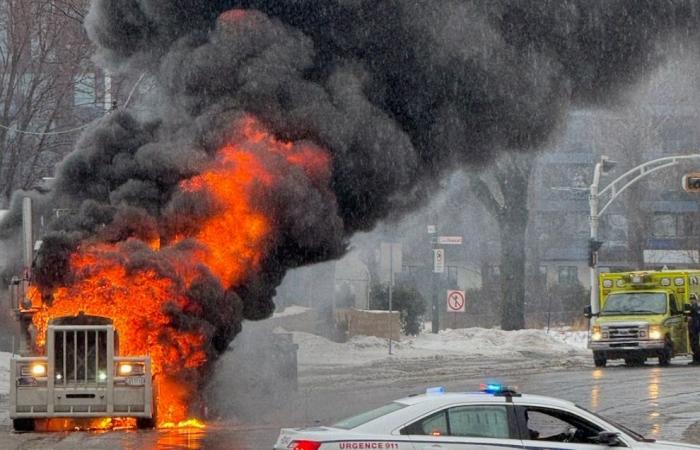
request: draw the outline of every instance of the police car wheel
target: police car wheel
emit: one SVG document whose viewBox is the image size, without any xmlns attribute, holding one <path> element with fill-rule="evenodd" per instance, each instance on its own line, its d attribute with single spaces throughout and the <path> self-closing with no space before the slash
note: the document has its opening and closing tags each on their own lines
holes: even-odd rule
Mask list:
<svg viewBox="0 0 700 450">
<path fill-rule="evenodd" d="M 34 419 L 13 419 L 13 427 L 15 431 L 21 431 L 25 432 L 34 431 L 35 427 L 35 423 Z"/>
<path fill-rule="evenodd" d="M 605 367 L 607 363 L 607 358 L 602 353 L 598 352 L 593 352 L 594 363 L 595 367 Z"/>
</svg>

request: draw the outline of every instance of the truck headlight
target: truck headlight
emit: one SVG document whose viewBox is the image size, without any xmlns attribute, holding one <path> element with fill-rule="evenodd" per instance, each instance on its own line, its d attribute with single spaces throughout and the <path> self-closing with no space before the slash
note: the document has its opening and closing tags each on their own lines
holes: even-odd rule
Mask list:
<svg viewBox="0 0 700 450">
<path fill-rule="evenodd" d="M 125 376 L 131 374 L 133 370 L 133 366 L 132 365 L 127 363 L 124 363 L 119 365 L 119 375 Z"/>
<path fill-rule="evenodd" d="M 663 338 L 663 332 L 661 326 L 657 325 L 651 325 L 649 329 L 649 338 L 653 340 L 659 340 Z"/>
<path fill-rule="evenodd" d="M 145 372 L 145 367 L 143 363 L 133 362 L 122 362 L 118 364 L 117 374 L 120 376 L 143 375 Z"/>
<path fill-rule="evenodd" d="M 596 341 L 598 341 L 602 339 L 601 327 L 597 325 L 593 325 L 591 329 L 591 340 Z"/>
<path fill-rule="evenodd" d="M 45 364 L 37 363 L 35 363 L 30 366 L 30 371 L 32 376 L 37 377 L 45 377 L 47 373 L 47 368 Z M 23 369 L 22 372 L 26 372 Z M 26 373 L 22 373 L 23 376 Z"/>
</svg>

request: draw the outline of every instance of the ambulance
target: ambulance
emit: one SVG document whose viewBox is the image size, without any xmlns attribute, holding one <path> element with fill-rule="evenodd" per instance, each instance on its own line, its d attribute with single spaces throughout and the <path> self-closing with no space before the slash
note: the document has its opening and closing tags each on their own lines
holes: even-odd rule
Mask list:
<svg viewBox="0 0 700 450">
<path fill-rule="evenodd" d="M 649 358 L 657 358 L 660 365 L 668 365 L 673 357 L 691 354 L 691 348 L 689 340 L 687 314 L 691 297 L 700 295 L 700 270 L 665 270 L 661 271 L 637 271 L 621 273 L 601 273 L 599 280 L 600 303 L 599 313 L 592 315 L 590 306 L 586 308 L 585 314 L 591 321 L 589 340 L 589 347 L 593 352 L 594 363 L 596 367 L 604 367 L 610 359 L 623 359 L 628 366 L 643 364 Z"/>
</svg>

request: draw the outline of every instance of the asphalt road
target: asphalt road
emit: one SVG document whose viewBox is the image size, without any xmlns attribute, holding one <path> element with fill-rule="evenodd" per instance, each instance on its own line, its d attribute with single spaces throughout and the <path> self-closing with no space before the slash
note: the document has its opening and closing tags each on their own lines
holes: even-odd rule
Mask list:
<svg viewBox="0 0 700 450">
<path fill-rule="evenodd" d="M 425 384 L 413 379 L 403 382 L 375 380 L 364 387 L 336 385 L 332 386 L 304 386 L 294 398 L 258 413 L 257 419 L 242 421 L 227 416 L 211 422 L 205 431 L 117 431 L 96 433 L 80 432 L 54 433 L 13 433 L 8 429 L 0 430 L 0 449 L 174 449 L 184 448 L 199 449 L 271 449 L 280 426 L 297 426 L 327 423 L 385 403 L 402 396 L 423 391 Z M 700 443 L 700 367 L 687 365 L 688 360 L 678 359 L 669 367 L 662 368 L 652 364 L 633 368 L 614 366 L 603 369 L 584 367 L 536 370 L 520 375 L 507 370 L 485 374 L 490 377 L 502 377 L 510 384 L 516 384 L 522 392 L 566 398 L 629 426 L 650 437 Z M 449 373 L 449 378 L 440 383 L 451 390 L 474 389 L 483 379 L 470 375 L 462 379 L 456 379 L 454 373 Z M 436 384 L 433 375 L 429 383 Z"/>
</svg>

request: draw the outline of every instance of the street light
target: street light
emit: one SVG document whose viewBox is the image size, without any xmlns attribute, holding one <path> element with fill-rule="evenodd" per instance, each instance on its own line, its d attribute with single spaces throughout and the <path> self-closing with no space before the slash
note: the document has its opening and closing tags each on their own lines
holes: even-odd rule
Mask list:
<svg viewBox="0 0 700 450">
<path fill-rule="evenodd" d="M 594 171 L 593 180 L 589 190 L 590 224 L 589 257 L 591 298 L 590 299 L 592 313 L 598 313 L 598 292 L 596 288 L 597 284 L 597 253 L 603 242 L 598 240 L 599 216 L 598 208 L 599 198 L 599 193 L 598 191 L 601 174 L 606 174 L 614 169 L 616 162 L 611 160 L 608 156 L 602 155 L 599 162 L 595 164 Z"/>
</svg>

